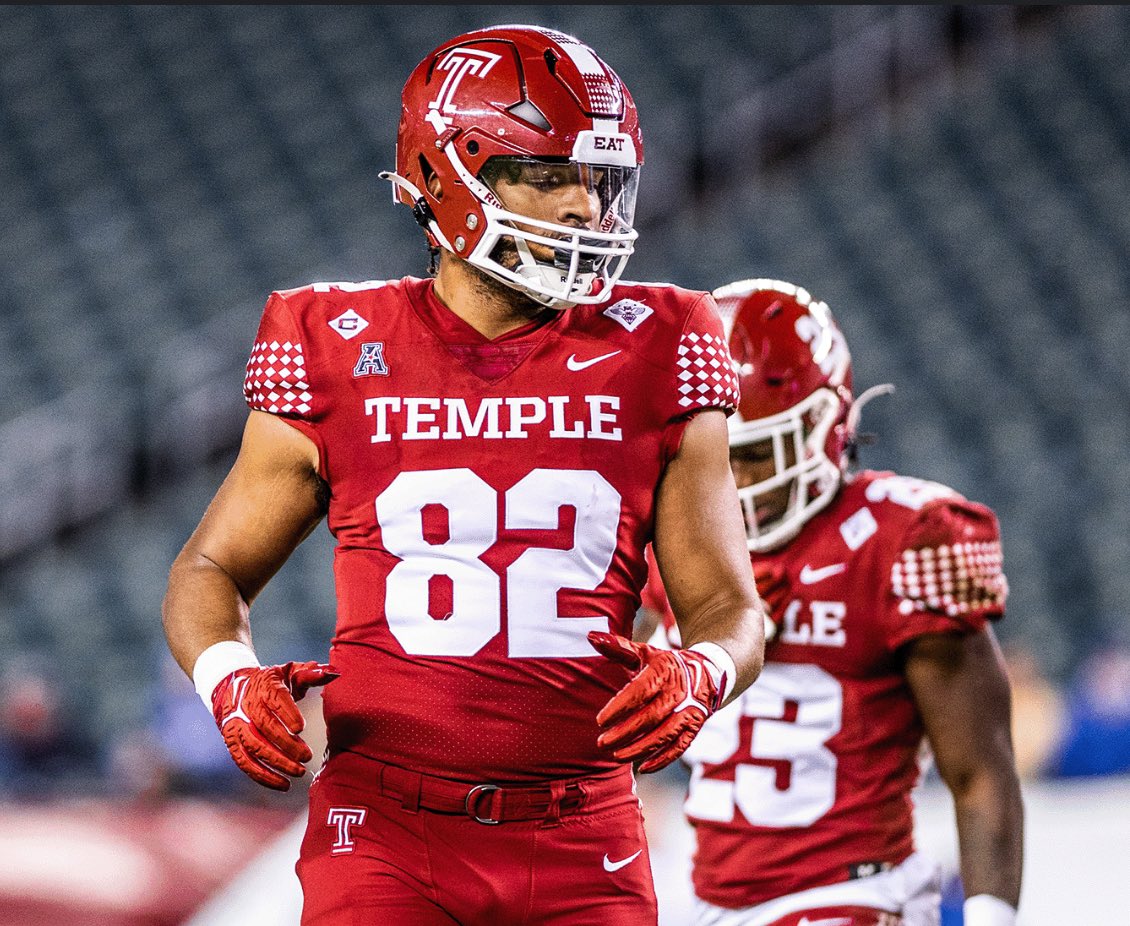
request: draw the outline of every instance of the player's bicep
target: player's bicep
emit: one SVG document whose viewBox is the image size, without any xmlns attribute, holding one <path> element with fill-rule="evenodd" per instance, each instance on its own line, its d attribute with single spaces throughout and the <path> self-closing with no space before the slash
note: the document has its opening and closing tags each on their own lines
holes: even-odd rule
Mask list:
<svg viewBox="0 0 1130 926">
<path fill-rule="evenodd" d="M 248 417 L 238 457 L 182 552 L 180 560 L 202 560 L 215 565 L 229 575 L 246 601 L 250 602 L 324 516 L 327 499 L 324 484 L 318 475 L 318 448 L 308 437 L 273 415 L 253 410 Z"/>
<path fill-rule="evenodd" d="M 968 786 L 979 773 L 995 767 L 1006 769 L 1012 765 L 1009 686 L 1000 649 L 991 628 L 987 626 L 978 632 L 962 634 L 926 634 L 907 644 L 906 676 L 921 715 L 942 779 L 956 792 Z"/>
<path fill-rule="evenodd" d="M 728 435 L 724 413 L 708 409 L 695 415 L 687 425 L 677 454 L 667 465 L 657 493 L 654 553 L 672 609 L 683 630 L 684 621 L 707 608 L 707 604 L 721 595 L 757 602 L 745 539 L 744 523 L 733 477 L 728 461 Z"/>
</svg>

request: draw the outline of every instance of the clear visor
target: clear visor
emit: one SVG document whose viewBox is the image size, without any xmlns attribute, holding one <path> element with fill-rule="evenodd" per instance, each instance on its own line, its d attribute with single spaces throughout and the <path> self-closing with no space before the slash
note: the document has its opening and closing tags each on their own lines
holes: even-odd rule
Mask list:
<svg viewBox="0 0 1130 926">
<path fill-rule="evenodd" d="M 839 407 L 836 396 L 822 388 L 786 412 L 750 422 L 730 419 L 730 451 L 762 443 L 773 458 L 773 474 L 738 490 L 747 529 L 747 543 L 750 551 L 761 552 L 771 550 L 793 538 L 810 518 L 829 503 L 839 487 L 841 472 L 838 462 L 829 459 L 825 447 Z"/>
<path fill-rule="evenodd" d="M 639 168 L 495 156 L 484 166 L 479 177 L 491 195 L 482 203 L 488 226 L 469 260 L 498 278 L 524 289 L 545 305 L 562 305 L 605 302 L 633 250 L 637 233 L 633 227 Z"/>
</svg>

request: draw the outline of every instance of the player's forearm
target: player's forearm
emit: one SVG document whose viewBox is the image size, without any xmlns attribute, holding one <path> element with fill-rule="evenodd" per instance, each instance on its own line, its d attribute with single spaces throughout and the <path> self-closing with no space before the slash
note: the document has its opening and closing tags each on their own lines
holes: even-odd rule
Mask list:
<svg viewBox="0 0 1130 926">
<path fill-rule="evenodd" d="M 987 771 L 971 776 L 963 787 L 954 790 L 953 794 L 959 841 L 960 865 L 964 890 L 967 897 L 986 894 L 1000 898 L 1014 907 L 1018 905 L 1021 884 L 1023 841 L 1023 806 L 1018 780 L 1008 769 L 998 773 Z"/>
<path fill-rule="evenodd" d="M 162 604 L 162 617 L 165 634 L 172 655 L 190 678 L 200 652 L 217 642 L 235 640 L 251 646 L 251 637 L 248 616 L 248 604 L 230 575 L 203 555 L 186 550 L 175 561 L 170 571 L 167 591 Z"/>
</svg>

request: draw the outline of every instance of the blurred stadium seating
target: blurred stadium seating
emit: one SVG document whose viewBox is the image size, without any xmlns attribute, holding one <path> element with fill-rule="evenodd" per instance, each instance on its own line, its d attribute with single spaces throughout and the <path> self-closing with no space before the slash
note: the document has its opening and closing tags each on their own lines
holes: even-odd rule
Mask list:
<svg viewBox="0 0 1130 926">
<path fill-rule="evenodd" d="M 994 507 L 1001 519 L 1012 598 L 1001 638 L 1026 644 L 1052 678 L 1065 683 L 1097 641 L 1127 641 L 1126 602 L 1130 601 L 1130 136 L 1130 10 L 1124 7 L 788 6 L 6 6 L 0 7 L 0 675 L 30 663 L 46 669 L 90 743 L 109 744 L 147 722 L 163 649 L 159 612 L 168 567 L 233 458 L 244 417 L 241 371 L 267 293 L 311 281 L 423 275 L 426 261 L 418 230 L 375 174 L 393 163 L 399 89 L 413 64 L 440 39 L 489 22 L 538 21 L 584 37 L 622 74 L 640 106 L 647 147 L 639 213 L 641 243 L 628 275 L 707 288 L 747 275 L 796 280 L 830 303 L 849 335 L 859 388 L 891 381 L 898 391 L 868 407 L 863 428 L 880 436 L 863 463 L 941 480 Z M 320 657 L 332 626 L 331 538 L 323 527 L 308 540 L 255 606 L 256 643 L 263 660 Z"/>
</svg>

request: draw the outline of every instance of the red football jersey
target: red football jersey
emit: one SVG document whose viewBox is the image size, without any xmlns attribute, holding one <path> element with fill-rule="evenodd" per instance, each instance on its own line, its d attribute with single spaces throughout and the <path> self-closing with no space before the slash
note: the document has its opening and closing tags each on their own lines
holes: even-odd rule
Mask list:
<svg viewBox="0 0 1130 926">
<path fill-rule="evenodd" d="M 712 297 L 662 285 L 620 285 L 606 306 L 576 307 L 489 341 L 440 303 L 430 280 L 407 278 L 398 281 L 318 284 L 270 296 L 248 365 L 244 391 L 250 407 L 281 416 L 316 441 L 321 471 L 332 492 L 327 524 L 334 535 L 337 623 L 329 659 L 342 676 L 324 691 L 330 748 L 356 751 L 398 766 L 463 780 L 531 780 L 593 773 L 619 764 L 597 748 L 596 712 L 628 678 L 626 670 L 597 655 L 585 637 L 591 629 L 630 634 L 646 572 L 643 550 L 652 535 L 654 493 L 664 466 L 676 451 L 688 417 L 703 408 L 734 408 L 738 387 Z"/>
<path fill-rule="evenodd" d="M 830 506 L 815 516 L 794 540 L 775 552 L 753 556 L 784 571 L 791 591 L 760 677 L 740 698 L 710 718 L 683 758 L 693 770 L 684 809 L 697 834 L 693 879 L 697 896 L 717 906 L 737 908 L 881 871 L 904 860 L 913 850 L 911 791 L 919 777 L 918 756 L 924 730 L 903 672 L 899 648 L 921 634 L 976 631 L 1002 615 L 1008 585 L 1002 572 L 998 522 L 992 511 L 939 484 L 868 470 L 850 479 Z"/>
</svg>

